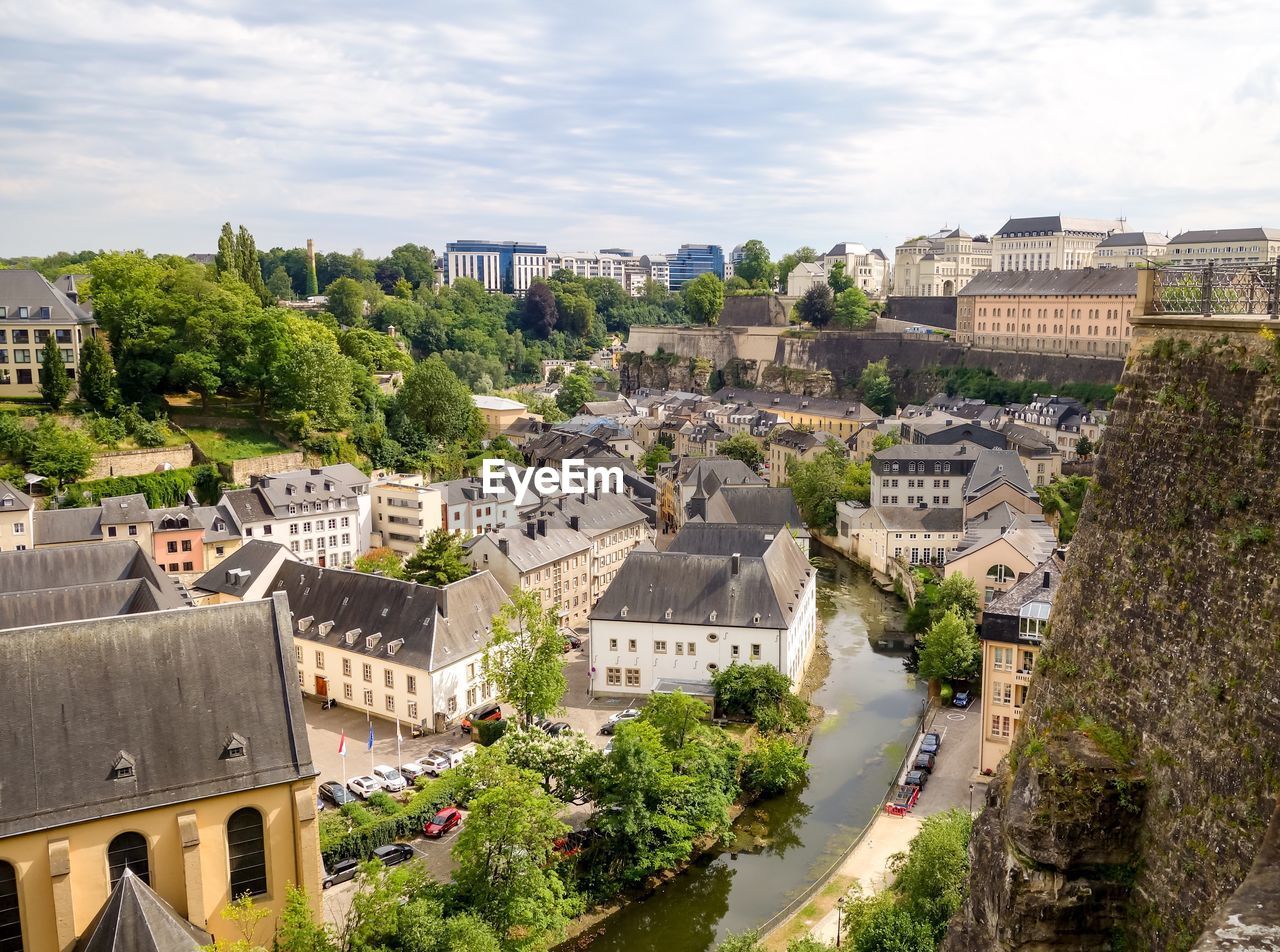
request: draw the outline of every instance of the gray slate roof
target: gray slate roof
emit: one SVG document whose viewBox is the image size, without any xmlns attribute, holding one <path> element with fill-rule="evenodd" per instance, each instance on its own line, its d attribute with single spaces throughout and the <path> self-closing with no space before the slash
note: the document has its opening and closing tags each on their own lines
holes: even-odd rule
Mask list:
<svg viewBox="0 0 1280 952">
<path fill-rule="evenodd" d="M 1055 595 L 1065 567 L 1065 558 L 1056 550 L 1007 591 L 997 596 L 983 611 L 984 619 L 994 615 L 1009 615 L 1017 617 L 1024 605 L 1034 601 L 1051 601 Z M 1047 589 L 1044 584 L 1045 572 L 1049 577 L 1049 585 Z"/>
<path fill-rule="evenodd" d="M 705 521 L 760 525 L 789 526 L 802 535 L 807 535 L 802 516 L 789 487 L 750 486 L 722 486 L 708 498 Z"/>
<path fill-rule="evenodd" d="M 679 532 L 669 545 L 667 551 L 709 555 L 731 555 L 735 553 L 755 557 L 762 556 L 777 537 L 786 532 L 773 525 L 714 523 L 691 521 L 685 523 Z"/>
<path fill-rule="evenodd" d="M 994 488 L 1001 483 L 1006 483 L 1030 498 L 1039 498 L 1016 451 L 1012 450 L 984 449 L 978 456 L 965 482 L 964 495 L 969 500 Z"/>
<path fill-rule="evenodd" d="M 282 559 L 286 562 L 300 562 L 297 556 L 283 545 L 258 539 L 250 539 L 218 564 L 197 579 L 191 588 L 198 591 L 232 595 L 243 597 L 248 590 L 269 572 L 274 577 L 275 568 Z"/>
<path fill-rule="evenodd" d="M 715 400 L 722 403 L 750 404 L 760 409 L 784 410 L 792 412 L 805 412 L 832 417 L 839 417 L 854 420 L 874 420 L 879 417 L 875 412 L 859 402 L 820 397 L 778 393 L 740 388 L 723 388 L 712 395 Z"/>
<path fill-rule="evenodd" d="M 1169 241 L 1169 245 L 1177 245 L 1195 243 L 1241 241 L 1280 241 L 1280 229 L 1261 227 L 1208 230 L 1191 230 L 1180 233 Z"/>
<path fill-rule="evenodd" d="M 961 296 L 1040 295 L 1074 296 L 1120 295 L 1137 297 L 1137 270 L 1130 268 L 1085 268 L 1085 269 L 1037 271 L 987 271 L 978 273 L 957 293 Z"/>
<path fill-rule="evenodd" d="M 780 535 L 760 556 L 697 554 L 682 552 L 632 552 L 590 615 L 592 619 L 623 620 L 622 610 L 626 608 L 626 621 L 708 625 L 711 611 L 716 612 L 716 626 L 779 629 L 789 627 L 799 603 L 799 596 L 815 572 L 792 539 Z"/>
<path fill-rule="evenodd" d="M 76 952 L 195 952 L 213 942 L 212 937 L 183 918 L 142 880 L 126 868 L 106 902 L 75 947 Z"/>
<path fill-rule="evenodd" d="M 20 322 L 17 316 L 17 307 L 24 306 L 30 308 L 31 319 L 90 325 L 94 320 L 85 310 L 73 303 L 38 272 L 33 270 L 8 269 L 0 271 L 0 305 L 7 307 L 7 319 Z M 51 315 L 47 318 L 36 318 L 41 307 L 48 307 Z"/>
<path fill-rule="evenodd" d="M 11 511 L 15 509 L 30 509 L 33 502 L 31 497 L 7 481 L 0 480 L 0 511 Z"/>
<path fill-rule="evenodd" d="M 591 541 L 580 532 L 570 529 L 564 520 L 552 517 L 535 519 L 524 523 L 512 525 L 474 537 L 463 544 L 467 551 L 472 554 L 480 545 L 493 558 L 488 543 L 499 549 L 502 541 L 507 543 L 506 557 L 522 573 L 537 569 L 590 549 Z"/>
<path fill-rule="evenodd" d="M 1097 248 L 1126 247 L 1161 246 L 1168 244 L 1170 240 L 1164 235 L 1151 232 L 1118 232 L 1109 236 L 1098 244 Z"/>
<path fill-rule="evenodd" d="M 1062 232 L 1070 232 L 1093 235 L 1106 235 L 1122 229 L 1122 223 L 1116 220 L 1094 219 L 1056 215 L 1019 218 L 1011 218 L 995 233 L 996 237 L 1025 234 L 1052 234 Z"/>
<path fill-rule="evenodd" d="M 572 520 L 575 516 L 578 521 L 578 530 L 591 540 L 646 520 L 645 514 L 623 495 L 606 492 L 597 492 L 593 494 L 564 494 L 545 504 L 537 510 L 536 515 Z"/>
<path fill-rule="evenodd" d="M 953 561 L 1003 538 L 1032 563 L 1037 564 L 1053 552 L 1056 546 L 1056 537 L 1042 515 L 1028 515 L 1015 510 L 1006 503 L 1002 503 L 968 521 L 964 528 L 965 534 L 951 557 Z"/>
<path fill-rule="evenodd" d="M 921 508 L 876 506 L 874 510 L 889 531 L 961 532 L 963 528 L 963 511 L 957 508 Z"/>
<path fill-rule="evenodd" d="M 30 725 L 22 730 L 0 731 L 0 763 L 23 764 L 23 782 L 6 784 L 0 804 L 0 837 L 314 777 L 296 674 L 287 603 L 282 599 L 14 629 L 0 638 L 0 670 L 5 671 L 6 690 L 0 693 L 0 723 Z M 224 755 L 233 731 L 248 740 L 242 757 Z M 134 776 L 116 780 L 113 769 L 123 758 L 133 762 Z"/>
<path fill-rule="evenodd" d="M 101 526 L 102 509 L 98 507 L 68 509 L 36 510 L 33 519 L 35 538 L 39 545 L 60 545 L 101 540 L 104 536 Z"/>
<path fill-rule="evenodd" d="M 354 496 L 367 490 L 369 478 L 351 464 L 344 463 L 323 467 L 255 477 L 251 488 L 226 491 L 224 499 L 242 524 L 260 522 L 289 515 L 288 508 L 290 504 L 312 503 L 334 501 L 347 503 L 345 508 L 352 509 Z"/>
</svg>

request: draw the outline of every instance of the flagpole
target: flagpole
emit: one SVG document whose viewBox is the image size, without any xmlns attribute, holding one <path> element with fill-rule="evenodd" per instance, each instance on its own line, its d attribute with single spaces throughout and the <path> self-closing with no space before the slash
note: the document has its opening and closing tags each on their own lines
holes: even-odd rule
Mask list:
<svg viewBox="0 0 1280 952">
<path fill-rule="evenodd" d="M 339 748 L 338 753 L 342 759 L 343 781 L 343 787 L 346 788 L 347 782 L 346 753 L 346 747 L 345 730 L 342 730 L 340 737 Z"/>
<path fill-rule="evenodd" d="M 397 743 L 397 758 L 396 765 L 398 770 L 402 763 L 401 742 L 402 742 L 401 733 L 401 724 L 397 715 L 396 731 Z"/>
</svg>

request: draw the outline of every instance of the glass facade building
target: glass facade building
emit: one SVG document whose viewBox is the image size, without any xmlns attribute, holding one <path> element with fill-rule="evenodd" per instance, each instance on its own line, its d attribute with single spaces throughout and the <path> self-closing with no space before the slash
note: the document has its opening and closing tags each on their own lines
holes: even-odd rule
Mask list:
<svg viewBox="0 0 1280 952">
<path fill-rule="evenodd" d="M 547 249 L 545 245 L 517 242 L 496 242 L 473 240 L 461 240 L 447 244 L 445 258 L 445 283 L 452 284 L 458 277 L 468 277 L 477 281 L 490 291 L 512 293 L 524 293 L 534 279 L 544 277 Z"/>
<path fill-rule="evenodd" d="M 677 292 L 684 283 L 706 272 L 711 272 L 723 280 L 725 268 L 725 260 L 722 247 L 718 245 L 683 244 L 676 253 L 668 256 L 670 289 Z"/>
</svg>

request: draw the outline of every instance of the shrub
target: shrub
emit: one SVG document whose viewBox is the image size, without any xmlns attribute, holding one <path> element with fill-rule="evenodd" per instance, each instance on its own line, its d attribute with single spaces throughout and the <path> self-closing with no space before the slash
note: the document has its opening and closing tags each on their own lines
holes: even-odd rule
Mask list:
<svg viewBox="0 0 1280 952">
<path fill-rule="evenodd" d="M 394 812 L 380 816 L 358 803 L 347 804 L 336 814 L 325 814 L 320 825 L 320 846 L 324 862 L 328 865 L 345 858 L 366 859 L 375 848 L 405 837 L 417 835 L 426 821 L 442 807 L 455 803 L 463 780 L 456 771 L 450 770 L 423 785 L 402 805 L 390 799 Z"/>
<path fill-rule="evenodd" d="M 802 750 L 787 737 L 761 738 L 757 745 L 745 755 L 743 762 L 742 783 L 745 789 L 754 791 L 765 797 L 774 796 L 803 783 L 807 777 L 808 765 Z"/>
</svg>

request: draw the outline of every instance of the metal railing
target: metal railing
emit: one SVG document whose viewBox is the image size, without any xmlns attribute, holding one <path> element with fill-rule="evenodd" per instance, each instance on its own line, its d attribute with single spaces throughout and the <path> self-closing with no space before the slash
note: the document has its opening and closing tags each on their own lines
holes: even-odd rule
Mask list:
<svg viewBox="0 0 1280 952">
<path fill-rule="evenodd" d="M 1159 314 L 1195 314 L 1207 317 L 1218 315 L 1254 315 L 1280 319 L 1280 259 L 1272 263 L 1256 265 L 1216 265 L 1211 263 L 1202 267 L 1167 266 L 1155 268 L 1151 312 Z"/>
</svg>

